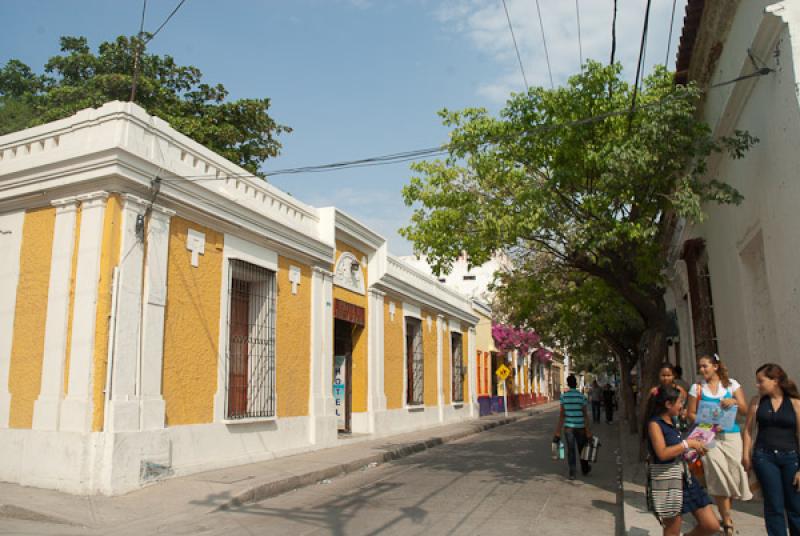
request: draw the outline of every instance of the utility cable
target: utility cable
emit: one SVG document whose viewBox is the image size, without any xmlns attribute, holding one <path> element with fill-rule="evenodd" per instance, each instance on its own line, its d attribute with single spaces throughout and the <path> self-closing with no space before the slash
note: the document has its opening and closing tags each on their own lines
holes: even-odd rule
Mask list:
<svg viewBox="0 0 800 536">
<path fill-rule="evenodd" d="M 522 60 L 513 29 L 512 23 L 506 3 L 506 0 L 502 0 L 502 2 L 509 28 L 513 43 L 515 49 L 523 79 L 526 91 L 528 91 L 529 87 L 526 75 L 524 69 Z"/>
<path fill-rule="evenodd" d="M 577 21 L 577 31 L 579 51 L 579 56 L 580 66 L 582 70 L 583 64 L 582 46 L 581 31 L 580 13 L 579 4 L 579 0 L 575 0 L 576 13 Z"/>
<path fill-rule="evenodd" d="M 155 38 L 156 36 L 164 27 L 183 5 L 186 0 L 181 0 L 172 11 L 166 18 L 158 28 L 147 38 L 146 42 L 148 42 Z"/>
<path fill-rule="evenodd" d="M 448 145 L 433 147 L 360 159 L 313 166 L 309 166 L 271 170 L 265 170 L 267 177 L 304 173 L 311 173 L 343 170 L 352 168 L 388 165 L 424 159 L 448 153 L 449 149 Z M 546 132 L 598 122 L 608 118 L 622 116 L 663 105 L 681 96 L 675 93 L 656 101 L 639 106 L 632 110 L 628 108 L 615 110 L 567 122 L 547 125 L 538 125 L 527 130 L 524 134 L 528 135 L 538 132 Z M 225 173 L 221 175 L 183 175 L 172 177 L 161 177 L 159 182 L 191 181 L 214 181 L 238 178 L 249 178 L 262 179 L 262 177 L 249 173 Z M 775 71 L 771 68 L 763 67 L 757 71 L 726 81 L 709 86 L 709 90 L 732 84 L 752 78 L 764 76 Z"/>
<path fill-rule="evenodd" d="M 677 0 L 673 0 L 672 7 L 672 15 L 670 21 L 668 40 L 666 51 L 665 58 L 664 66 L 667 67 L 669 60 L 669 54 L 671 46 L 671 41 L 673 33 L 674 20 L 675 16 L 676 4 Z"/>
<path fill-rule="evenodd" d="M 542 38 L 545 55 L 548 71 L 550 81 L 551 89 L 554 89 L 554 85 L 551 67 L 547 45 L 546 40 L 545 32 L 540 8 L 539 0 L 536 0 L 536 5 L 538 17 Z"/>
<path fill-rule="evenodd" d="M 637 69 L 633 91 L 633 95 L 631 105 L 631 110 L 628 123 L 628 128 L 630 128 L 632 122 L 634 109 L 635 109 L 638 92 L 639 81 L 642 68 L 642 61 L 645 47 L 649 18 L 651 4 L 651 0 L 647 0 L 645 15 L 644 20 L 638 60 L 637 65 Z"/>
<path fill-rule="evenodd" d="M 617 15 L 618 7 L 617 0 L 613 0 L 613 7 L 612 30 L 612 45 L 609 64 L 613 65 L 615 61 L 616 45 L 616 27 Z"/>
<path fill-rule="evenodd" d="M 142 54 L 146 42 L 143 40 L 144 26 L 147 4 L 147 0 L 143 0 L 143 4 L 139 30 L 137 37 L 136 48 L 134 59 L 134 67 L 131 85 L 131 91 L 129 101 L 133 102 L 135 99 L 140 69 L 140 57 Z"/>
</svg>

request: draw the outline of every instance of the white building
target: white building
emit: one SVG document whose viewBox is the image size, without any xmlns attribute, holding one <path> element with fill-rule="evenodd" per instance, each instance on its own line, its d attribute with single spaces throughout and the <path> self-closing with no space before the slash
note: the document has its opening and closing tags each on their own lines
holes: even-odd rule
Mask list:
<svg viewBox="0 0 800 536">
<path fill-rule="evenodd" d="M 442 283 L 451 288 L 474 299 L 491 304 L 493 300 L 494 294 L 489 287 L 496 282 L 496 274 L 510 266 L 508 261 L 503 255 L 499 255 L 479 266 L 470 266 L 466 256 L 459 257 L 453 264 L 451 271 L 447 274 L 436 275 L 424 256 L 405 256 L 399 257 L 402 261 L 418 269 L 435 276 Z"/>
<path fill-rule="evenodd" d="M 681 226 L 674 235 L 667 296 L 668 308 L 675 310 L 677 343 L 669 351 L 681 363 L 689 380 L 694 377 L 696 356 L 717 351 L 749 395 L 754 393 L 754 370 L 767 361 L 781 364 L 794 379 L 800 377 L 800 359 L 796 358 L 800 342 L 800 197 L 800 105 L 798 101 L 798 69 L 800 65 L 800 2 L 752 0 L 736 2 L 708 2 L 689 0 L 680 46 L 676 79 L 695 81 L 707 91 L 700 113 L 718 138 L 744 129 L 761 141 L 740 160 L 721 157 L 710 160 L 708 176 L 732 185 L 745 197 L 740 206 L 710 204 L 704 208 L 709 216 L 704 223 Z M 714 86 L 753 73 L 767 66 L 772 72 L 747 78 L 737 82 Z"/>
</svg>

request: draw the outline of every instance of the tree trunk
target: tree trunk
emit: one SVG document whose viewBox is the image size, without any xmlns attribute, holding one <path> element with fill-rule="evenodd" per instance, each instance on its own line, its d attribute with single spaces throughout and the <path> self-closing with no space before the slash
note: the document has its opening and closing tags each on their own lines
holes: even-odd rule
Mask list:
<svg viewBox="0 0 800 536">
<path fill-rule="evenodd" d="M 625 413 L 625 417 L 628 421 L 629 431 L 630 434 L 636 434 L 638 431 L 635 395 L 631 379 L 631 371 L 632 367 L 630 358 L 627 356 L 619 359 L 622 380 L 621 385 L 622 396 Z"/>
</svg>

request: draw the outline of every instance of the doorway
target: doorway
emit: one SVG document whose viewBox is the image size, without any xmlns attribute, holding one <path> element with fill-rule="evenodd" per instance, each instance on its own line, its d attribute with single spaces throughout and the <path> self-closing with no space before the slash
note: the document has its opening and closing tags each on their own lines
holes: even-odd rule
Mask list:
<svg viewBox="0 0 800 536">
<path fill-rule="evenodd" d="M 337 424 L 339 433 L 351 434 L 352 394 L 352 367 L 353 333 L 356 326 L 343 320 L 335 319 L 334 328 L 334 352 L 333 375 L 333 392 L 336 410 Z"/>
</svg>

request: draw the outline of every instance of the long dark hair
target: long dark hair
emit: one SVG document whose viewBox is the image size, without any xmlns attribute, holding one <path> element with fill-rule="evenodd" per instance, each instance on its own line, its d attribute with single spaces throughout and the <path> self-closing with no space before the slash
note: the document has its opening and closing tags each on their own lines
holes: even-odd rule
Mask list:
<svg viewBox="0 0 800 536">
<path fill-rule="evenodd" d="M 777 381 L 779 386 L 784 394 L 784 396 L 795 399 L 800 399 L 800 393 L 795 382 L 789 379 L 788 376 L 781 366 L 771 363 L 767 363 L 756 369 L 756 374 L 762 373 L 768 378 Z"/>
<path fill-rule="evenodd" d="M 646 434 L 647 424 L 653 418 L 661 415 L 667 411 L 667 403 L 673 404 L 680 398 L 681 394 L 679 390 L 671 386 L 659 386 L 654 394 L 648 400 L 643 429 Z"/>
<path fill-rule="evenodd" d="M 711 355 L 703 355 L 698 358 L 698 362 L 704 359 L 709 361 L 709 362 L 718 366 L 718 368 L 716 372 L 720 380 L 720 383 L 726 388 L 730 386 L 730 379 L 727 367 L 721 360 L 718 354 Z"/>
</svg>

